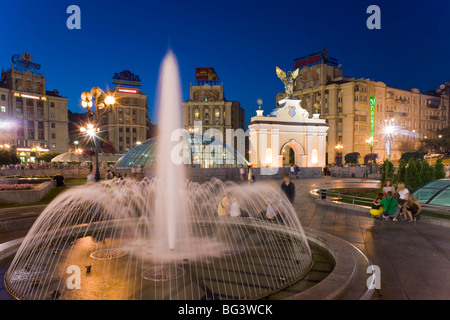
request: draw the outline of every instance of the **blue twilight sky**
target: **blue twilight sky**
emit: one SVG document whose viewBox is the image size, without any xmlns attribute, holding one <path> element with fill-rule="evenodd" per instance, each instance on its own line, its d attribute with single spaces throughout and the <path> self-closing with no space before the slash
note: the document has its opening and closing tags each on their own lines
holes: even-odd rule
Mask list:
<svg viewBox="0 0 450 320">
<path fill-rule="evenodd" d="M 214 67 L 225 88 L 227 100 L 238 100 L 246 111 L 246 125 L 257 108 L 256 99 L 262 98 L 265 112 L 275 108 L 275 95 L 285 89 L 275 73 L 275 65 L 285 69 L 293 69 L 293 59 L 327 48 L 329 56 L 336 58 L 341 62 L 344 76 L 372 78 L 399 88 L 417 88 L 424 92 L 450 80 L 450 37 L 449 28 L 450 0 L 407 1 L 356 0 L 322 1 L 265 1 L 227 0 L 219 1 L 179 0 L 122 1 L 48 0 L 0 0 L 0 66 L 6 70 L 11 67 L 11 56 L 16 53 L 30 52 L 36 62 L 41 64 L 47 80 L 47 90 L 57 89 L 61 95 L 69 98 L 69 110 L 81 112 L 80 94 L 94 86 L 111 87 L 113 74 L 127 69 L 141 77 L 142 90 L 148 94 L 150 115 L 153 123 L 157 122 L 154 116 L 155 93 L 160 62 L 170 46 L 178 58 L 184 100 L 189 99 L 189 84 L 195 81 L 195 67 Z M 81 8 L 81 30 L 70 30 L 66 28 L 67 8 L 72 3 Z M 370 30 L 366 28 L 367 8 L 372 3 L 381 8 L 381 30 Z"/>
</svg>

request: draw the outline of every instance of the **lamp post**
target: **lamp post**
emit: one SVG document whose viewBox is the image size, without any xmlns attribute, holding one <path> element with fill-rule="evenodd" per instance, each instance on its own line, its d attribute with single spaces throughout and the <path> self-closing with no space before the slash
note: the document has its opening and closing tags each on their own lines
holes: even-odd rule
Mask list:
<svg viewBox="0 0 450 320">
<path fill-rule="evenodd" d="M 370 138 L 366 140 L 366 143 L 368 143 L 370 147 L 370 152 L 371 158 L 373 154 L 373 146 L 374 140 L 372 135 Z M 374 173 L 373 172 L 373 159 L 372 157 L 370 160 L 370 174 Z"/>
<path fill-rule="evenodd" d="M 385 124 L 384 131 L 386 138 L 386 144 L 385 144 L 388 157 L 389 161 L 391 161 L 391 153 L 393 137 L 396 133 L 397 129 L 397 127 L 394 122 L 394 118 L 388 119 L 390 120 L 385 119 Z"/>
<path fill-rule="evenodd" d="M 100 150 L 97 139 L 97 135 L 100 130 L 99 127 L 100 121 L 104 115 L 106 110 L 111 106 L 115 104 L 115 97 L 107 95 L 103 100 L 104 101 L 99 101 L 99 99 L 104 93 L 99 87 L 93 87 L 90 92 L 84 92 L 81 94 L 82 104 L 83 108 L 85 108 L 93 118 L 93 123 L 88 123 L 85 127 L 81 127 L 80 131 L 85 134 L 91 139 L 93 140 L 95 147 L 95 159 L 96 163 L 95 180 L 96 182 L 100 181 L 100 176 L 99 163 L 98 158 Z M 95 98 L 95 108 L 93 109 L 94 104 L 92 99 Z M 92 160 L 91 163 L 92 166 Z"/>
<path fill-rule="evenodd" d="M 340 167 L 342 164 L 342 153 L 343 145 L 339 144 L 335 146 L 336 150 L 337 150 L 337 154 L 339 154 L 339 157 L 336 156 L 336 160 L 339 159 L 339 165 L 337 162 L 336 165 L 337 163 Z"/>
</svg>

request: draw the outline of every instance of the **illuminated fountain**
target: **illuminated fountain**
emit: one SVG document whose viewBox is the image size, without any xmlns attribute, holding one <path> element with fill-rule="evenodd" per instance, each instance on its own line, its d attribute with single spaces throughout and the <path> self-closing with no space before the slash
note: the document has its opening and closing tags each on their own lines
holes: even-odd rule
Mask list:
<svg viewBox="0 0 450 320">
<path fill-rule="evenodd" d="M 5 288 L 18 299 L 252 299 L 266 297 L 296 282 L 308 273 L 312 265 L 311 251 L 295 211 L 278 186 L 258 185 L 243 185 L 215 180 L 202 184 L 186 181 L 183 165 L 175 164 L 172 157 L 175 142 L 170 141 L 172 132 L 181 126 L 181 98 L 177 62 L 170 51 L 166 56 L 161 67 L 158 91 L 159 124 L 160 130 L 156 178 L 151 180 L 112 180 L 71 189 L 57 197 L 38 218 L 19 248 L 5 276 Z"/>
</svg>

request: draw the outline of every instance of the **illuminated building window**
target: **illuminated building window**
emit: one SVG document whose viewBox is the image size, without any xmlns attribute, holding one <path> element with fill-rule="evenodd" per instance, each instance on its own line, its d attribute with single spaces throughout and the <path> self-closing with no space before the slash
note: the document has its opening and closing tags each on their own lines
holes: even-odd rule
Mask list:
<svg viewBox="0 0 450 320">
<path fill-rule="evenodd" d="M 6 106 L 1 106 L 1 108 L 0 106 L 1 112 L 6 112 Z"/>
</svg>

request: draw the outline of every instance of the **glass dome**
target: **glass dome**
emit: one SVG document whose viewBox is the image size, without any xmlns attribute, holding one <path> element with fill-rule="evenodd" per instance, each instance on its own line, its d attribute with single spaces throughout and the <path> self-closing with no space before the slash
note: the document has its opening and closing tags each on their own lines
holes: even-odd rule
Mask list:
<svg viewBox="0 0 450 320">
<path fill-rule="evenodd" d="M 450 206 L 450 179 L 439 179 L 441 180 L 436 180 L 428 183 L 424 185 L 415 191 L 413 192 L 413 196 L 421 203 L 425 204 L 446 206 Z"/>
<path fill-rule="evenodd" d="M 189 155 L 184 163 L 189 164 L 194 163 L 195 167 L 206 168 L 234 167 L 247 166 L 250 164 L 243 156 L 231 147 L 224 143 L 213 139 L 205 138 L 201 135 L 193 135 L 190 140 L 191 143 L 183 146 L 183 155 Z M 154 167 L 156 160 L 156 154 L 158 147 L 157 138 L 152 138 L 137 146 L 128 152 L 116 162 L 116 168 L 127 168 L 135 166 L 150 168 Z M 222 157 L 219 156 L 218 152 L 223 153 Z"/>
</svg>

